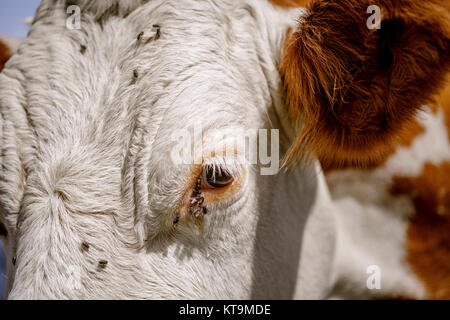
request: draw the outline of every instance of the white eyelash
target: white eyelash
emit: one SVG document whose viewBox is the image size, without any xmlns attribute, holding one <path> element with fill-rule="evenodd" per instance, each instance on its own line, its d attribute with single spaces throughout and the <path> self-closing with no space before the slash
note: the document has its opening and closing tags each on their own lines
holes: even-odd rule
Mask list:
<svg viewBox="0 0 450 320">
<path fill-rule="evenodd" d="M 207 169 L 212 169 L 214 177 L 217 173 L 218 175 L 223 174 L 230 175 L 234 179 L 238 178 L 239 174 L 246 163 L 247 162 L 244 157 L 241 157 L 237 155 L 233 157 L 222 158 L 216 157 L 218 158 L 213 158 L 205 159 L 203 165 L 204 170 Z"/>
</svg>

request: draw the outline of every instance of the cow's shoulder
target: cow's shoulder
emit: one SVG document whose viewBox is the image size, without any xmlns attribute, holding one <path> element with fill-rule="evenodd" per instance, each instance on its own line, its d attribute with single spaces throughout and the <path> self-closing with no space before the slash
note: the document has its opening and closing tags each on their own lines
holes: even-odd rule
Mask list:
<svg viewBox="0 0 450 320">
<path fill-rule="evenodd" d="M 425 284 L 431 297 L 435 299 L 450 299 L 450 141 L 450 81 L 437 97 L 436 104 L 431 106 L 433 116 L 440 119 L 441 135 L 440 140 L 428 141 L 443 148 L 442 152 L 437 152 L 434 158 L 432 153 L 429 160 L 423 163 L 420 173 L 413 175 L 397 175 L 393 177 L 391 193 L 398 196 L 405 196 L 413 203 L 415 211 L 413 217 L 408 224 L 407 239 L 407 260 L 413 270 Z"/>
<path fill-rule="evenodd" d="M 425 106 L 412 123 L 405 128 L 401 136 L 388 155 L 378 163 L 368 168 L 327 168 L 327 179 L 333 199 L 342 210 L 340 221 L 341 231 L 348 233 L 345 237 L 354 241 L 343 242 L 343 250 L 355 249 L 362 250 L 372 259 L 373 263 L 381 265 L 385 286 L 395 287 L 398 280 L 403 278 L 408 285 L 399 291 L 392 292 L 392 296 L 406 296 L 420 299 L 421 295 L 415 295 L 414 290 L 420 291 L 420 286 L 424 288 L 424 297 L 441 299 L 450 297 L 450 149 L 450 81 L 448 81 L 436 96 L 435 103 Z M 384 248 L 382 252 L 369 245 L 363 246 L 366 241 L 377 243 L 376 248 Z M 399 262 L 395 268 L 392 261 Z M 415 278 L 417 288 L 413 290 Z"/>
</svg>

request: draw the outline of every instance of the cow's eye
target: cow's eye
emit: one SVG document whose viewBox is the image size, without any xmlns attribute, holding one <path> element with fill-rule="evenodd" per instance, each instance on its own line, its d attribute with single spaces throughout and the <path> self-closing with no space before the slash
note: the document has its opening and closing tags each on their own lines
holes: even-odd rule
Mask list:
<svg viewBox="0 0 450 320">
<path fill-rule="evenodd" d="M 218 168 L 213 167 L 211 166 L 207 166 L 203 171 L 203 180 L 207 188 L 211 188 L 214 189 L 219 188 L 223 188 L 231 184 L 234 180 L 233 176 L 227 172 Z"/>
</svg>

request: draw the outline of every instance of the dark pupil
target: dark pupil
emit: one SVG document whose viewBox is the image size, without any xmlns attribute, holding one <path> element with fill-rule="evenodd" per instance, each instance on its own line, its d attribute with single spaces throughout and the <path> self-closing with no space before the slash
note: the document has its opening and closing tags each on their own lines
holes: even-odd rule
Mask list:
<svg viewBox="0 0 450 320">
<path fill-rule="evenodd" d="M 212 186 L 218 186 L 218 187 L 227 185 L 232 179 L 232 178 L 229 174 L 222 172 L 218 172 L 216 169 L 215 173 L 213 168 L 208 168 L 206 174 L 207 182 Z"/>
</svg>

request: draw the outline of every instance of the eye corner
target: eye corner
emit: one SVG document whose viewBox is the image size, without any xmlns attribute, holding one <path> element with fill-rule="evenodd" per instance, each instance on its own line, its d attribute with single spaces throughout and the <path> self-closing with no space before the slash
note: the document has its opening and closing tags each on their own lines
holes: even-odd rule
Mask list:
<svg viewBox="0 0 450 320">
<path fill-rule="evenodd" d="M 172 226 L 177 226 L 180 222 L 186 218 L 193 218 L 197 222 L 207 216 L 216 209 L 224 205 L 229 205 L 229 200 L 242 189 L 246 173 L 242 165 L 238 165 L 233 166 L 234 170 L 229 169 L 231 167 L 221 163 L 206 163 L 196 166 L 189 176 L 179 204 L 176 209 L 172 218 Z"/>
</svg>

